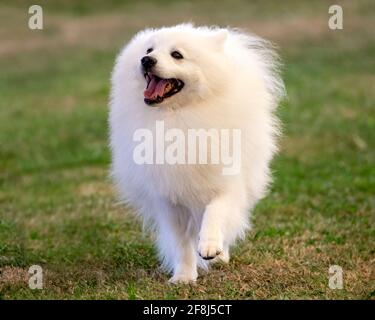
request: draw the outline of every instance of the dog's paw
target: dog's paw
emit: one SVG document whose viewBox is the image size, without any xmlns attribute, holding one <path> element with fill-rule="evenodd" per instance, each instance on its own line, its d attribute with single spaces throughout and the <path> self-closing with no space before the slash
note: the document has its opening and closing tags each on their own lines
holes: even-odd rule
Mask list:
<svg viewBox="0 0 375 320">
<path fill-rule="evenodd" d="M 230 258 L 229 251 L 228 249 L 224 249 L 216 258 L 215 260 L 218 262 L 221 262 L 226 264 L 229 263 Z"/>
<path fill-rule="evenodd" d="M 193 284 L 196 282 L 197 276 L 195 276 L 184 274 L 174 274 L 168 281 L 168 283 L 173 284 Z"/>
<path fill-rule="evenodd" d="M 222 242 L 216 239 L 202 239 L 199 241 L 198 248 L 198 252 L 201 257 L 206 260 L 210 260 L 221 254 L 223 251 L 223 247 Z"/>
</svg>

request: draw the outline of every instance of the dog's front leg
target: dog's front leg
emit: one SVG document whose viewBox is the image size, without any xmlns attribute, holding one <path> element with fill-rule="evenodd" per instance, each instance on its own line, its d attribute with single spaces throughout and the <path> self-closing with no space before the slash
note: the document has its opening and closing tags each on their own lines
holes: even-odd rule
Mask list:
<svg viewBox="0 0 375 320">
<path fill-rule="evenodd" d="M 198 252 L 201 257 L 206 260 L 210 260 L 214 258 L 222 252 L 224 248 L 224 243 L 223 226 L 226 212 L 228 211 L 226 205 L 221 201 L 216 200 L 211 203 L 207 206 L 203 216 L 201 228 L 199 233 Z"/>
<path fill-rule="evenodd" d="M 187 227 L 186 214 L 182 208 L 168 204 L 163 203 L 160 212 L 159 218 L 157 219 L 158 231 L 157 243 L 164 267 L 168 270 L 172 271 L 173 275 L 168 282 L 173 283 L 185 283 L 194 282 L 198 276 L 197 269 L 197 258 L 194 243 L 195 236 L 190 233 L 188 227 Z"/>
<path fill-rule="evenodd" d="M 205 209 L 199 234 L 198 252 L 201 257 L 206 260 L 210 260 L 217 257 L 225 262 L 229 262 L 229 247 L 235 240 L 248 226 L 247 216 L 244 204 L 244 199 L 241 195 L 241 191 L 235 194 L 225 194 L 214 199 Z"/>
</svg>

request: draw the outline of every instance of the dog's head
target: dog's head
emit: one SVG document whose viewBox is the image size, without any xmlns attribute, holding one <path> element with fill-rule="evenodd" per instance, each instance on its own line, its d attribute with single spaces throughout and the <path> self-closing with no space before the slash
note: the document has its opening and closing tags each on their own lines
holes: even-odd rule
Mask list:
<svg viewBox="0 0 375 320">
<path fill-rule="evenodd" d="M 228 32 L 224 29 L 195 28 L 190 25 L 179 25 L 174 27 L 155 30 L 147 30 L 138 35 L 131 43 L 135 48 L 132 58 L 138 70 L 135 81 L 140 82 L 143 91 L 143 99 L 146 104 L 152 106 L 176 105 L 182 106 L 200 99 L 204 99 L 210 94 L 218 95 L 229 79 L 225 79 L 225 72 L 228 68 L 228 62 L 224 54 L 224 47 Z"/>
</svg>

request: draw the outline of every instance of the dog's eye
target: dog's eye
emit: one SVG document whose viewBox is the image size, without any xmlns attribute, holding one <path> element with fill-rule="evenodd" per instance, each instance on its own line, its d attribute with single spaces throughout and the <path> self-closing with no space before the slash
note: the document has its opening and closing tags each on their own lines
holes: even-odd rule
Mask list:
<svg viewBox="0 0 375 320">
<path fill-rule="evenodd" d="M 148 50 L 147 48 L 146 54 L 148 54 L 152 52 L 153 50 L 153 48 L 149 48 Z"/>
<path fill-rule="evenodd" d="M 177 51 L 173 51 L 171 54 L 172 57 L 176 59 L 183 59 L 183 57 L 181 53 Z"/>
</svg>

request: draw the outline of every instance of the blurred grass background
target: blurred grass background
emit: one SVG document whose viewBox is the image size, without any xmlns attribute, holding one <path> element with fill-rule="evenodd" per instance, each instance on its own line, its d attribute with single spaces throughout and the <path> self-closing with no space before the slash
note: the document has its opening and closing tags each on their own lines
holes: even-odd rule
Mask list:
<svg viewBox="0 0 375 320">
<path fill-rule="evenodd" d="M 27 28 L 29 1 L 0 1 L 0 299 L 34 298 L 129 299 L 227 298 L 232 299 L 333 299 L 374 299 L 375 205 L 374 133 L 375 127 L 375 2 L 370 0 L 344 1 L 175 1 L 158 0 L 153 2 L 109 1 L 37 1 L 44 9 L 44 31 L 32 31 Z M 135 32 L 148 26 L 170 25 L 184 21 L 239 27 L 258 34 L 276 43 L 285 65 L 283 73 L 289 97 L 278 111 L 285 127 L 280 154 L 273 163 L 275 181 L 269 196 L 258 205 L 254 214 L 254 230 L 235 249 L 229 266 L 215 266 L 211 273 L 202 275 L 196 286 L 170 286 L 165 283 L 168 277 L 157 269 L 158 265 L 150 238 L 141 234 L 139 225 L 128 213 L 128 209 L 118 206 L 108 178 L 107 113 L 110 74 L 117 51 Z M 44 290 L 29 290 L 27 283 L 27 270 L 32 263 L 44 267 Z M 328 6 L 334 3 L 342 5 L 344 12 L 344 29 L 333 31 L 328 28 Z M 335 264 L 344 269 L 344 290 L 331 290 L 328 286 L 328 267 Z"/>
</svg>

